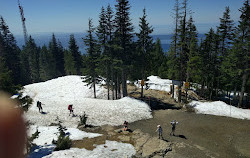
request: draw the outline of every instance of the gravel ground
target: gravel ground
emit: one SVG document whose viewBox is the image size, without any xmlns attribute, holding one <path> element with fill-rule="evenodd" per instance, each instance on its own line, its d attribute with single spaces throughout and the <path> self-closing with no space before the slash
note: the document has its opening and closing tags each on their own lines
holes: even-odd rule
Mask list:
<svg viewBox="0 0 250 158">
<path fill-rule="evenodd" d="M 183 110 L 158 110 L 153 112 L 153 118 L 151 119 L 139 121 L 129 124 L 129 126 L 132 130 L 135 129 L 141 129 L 143 132 L 148 133 L 153 136 L 158 134 L 155 131 L 158 124 L 162 125 L 163 129 L 163 137 L 169 141 L 173 142 L 172 151 L 168 153 L 168 157 L 176 157 L 180 158 L 183 157 L 198 158 L 202 157 L 229 158 L 235 158 L 240 157 L 245 158 L 250 157 L 250 121 L 224 117 L 191 113 Z M 171 129 L 170 120 L 176 119 L 179 123 L 176 129 L 176 136 L 170 136 Z"/>
</svg>

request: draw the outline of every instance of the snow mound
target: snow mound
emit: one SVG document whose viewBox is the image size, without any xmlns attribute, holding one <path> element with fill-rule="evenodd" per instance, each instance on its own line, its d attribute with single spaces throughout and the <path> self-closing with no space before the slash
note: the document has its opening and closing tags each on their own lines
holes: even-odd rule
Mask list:
<svg viewBox="0 0 250 158">
<path fill-rule="evenodd" d="M 161 79 L 160 77 L 156 76 L 150 76 L 146 78 L 149 80 L 144 82 L 147 83 L 148 88 L 154 90 L 158 90 L 163 91 L 170 92 L 170 85 L 172 84 L 172 80 L 166 79 Z M 139 82 L 134 83 L 137 87 L 141 88 L 141 80 L 139 80 Z"/>
<path fill-rule="evenodd" d="M 59 135 L 58 127 L 54 126 L 47 126 L 49 127 L 42 126 L 38 127 L 33 125 L 34 126 L 30 126 L 30 128 L 28 132 L 29 137 L 30 136 L 38 130 L 40 132 L 38 138 L 34 139 L 33 142 L 34 144 L 39 145 L 45 145 L 52 144 L 52 139 L 57 140 L 57 139 Z M 71 140 L 80 140 L 84 138 L 92 138 L 97 137 L 102 135 L 103 134 L 92 133 L 88 133 L 75 128 L 69 128 L 64 132 L 69 136 Z"/>
<path fill-rule="evenodd" d="M 93 99 L 93 90 L 86 86 L 85 85 L 87 84 L 82 82 L 81 76 L 65 76 L 67 77 L 62 77 L 45 82 L 32 84 L 25 86 L 23 92 L 32 97 L 33 101 L 34 101 L 28 112 L 25 114 L 25 118 L 31 123 L 40 126 L 48 126 L 52 123 L 56 123 L 60 120 L 64 126 L 69 127 L 76 127 L 80 120 L 78 116 L 82 115 L 85 111 L 88 117 L 87 123 L 92 125 L 99 126 L 107 124 L 110 125 L 120 125 L 126 120 L 129 122 L 133 122 L 139 120 L 145 119 L 152 118 L 151 111 L 147 104 L 138 100 L 127 97 L 123 98 L 119 100 L 113 100 Z M 106 89 L 98 85 L 97 88 L 97 94 L 101 99 L 106 93 Z M 75 116 L 69 116 L 68 105 L 73 103 L 74 112 Z M 39 113 L 36 104 L 38 100 L 42 102 L 43 114 Z"/>
<path fill-rule="evenodd" d="M 197 113 L 206 114 L 222 116 L 230 117 L 235 118 L 242 119 L 246 119 L 250 120 L 250 110 L 246 109 L 242 109 L 232 106 L 229 105 L 221 101 L 210 102 L 206 102 L 192 101 L 189 105 L 194 108 L 197 112 Z"/>
<path fill-rule="evenodd" d="M 40 99 L 45 99 L 53 97 L 57 97 L 60 98 L 65 101 L 74 99 L 79 98 L 92 98 L 93 96 L 93 89 L 90 88 L 90 86 L 87 86 L 87 83 L 83 82 L 82 76 L 78 76 L 73 75 L 69 76 L 61 77 L 44 82 L 36 83 L 24 86 L 24 94 L 28 94 L 31 97 L 37 97 Z M 96 92 L 97 98 L 102 98 L 102 99 L 106 98 L 105 87 L 104 89 L 101 85 L 97 84 L 96 87 Z"/>
<path fill-rule="evenodd" d="M 158 90 L 163 91 L 170 92 L 170 85 L 172 84 L 172 80 L 166 79 L 161 79 L 160 77 L 156 76 L 151 76 L 147 77 L 148 81 L 147 82 L 150 89 Z"/>
<path fill-rule="evenodd" d="M 99 145 L 92 151 L 84 149 L 72 148 L 68 150 L 56 151 L 51 154 L 47 156 L 44 157 L 47 158 L 73 158 L 71 157 L 78 158 L 85 158 L 83 157 L 90 158 L 119 158 L 132 157 L 136 152 L 134 148 L 131 144 L 117 142 L 115 141 L 106 141 L 106 143 L 102 145 Z"/>
</svg>

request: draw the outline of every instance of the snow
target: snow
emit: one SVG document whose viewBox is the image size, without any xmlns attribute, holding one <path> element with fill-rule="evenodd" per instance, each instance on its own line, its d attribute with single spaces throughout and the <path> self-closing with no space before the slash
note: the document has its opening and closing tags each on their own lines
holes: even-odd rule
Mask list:
<svg viewBox="0 0 250 158">
<path fill-rule="evenodd" d="M 107 125 L 120 125 L 126 120 L 129 122 L 133 122 L 139 120 L 152 118 L 150 107 L 145 103 L 141 101 L 127 97 L 117 100 L 93 99 L 93 90 L 86 86 L 86 83 L 82 82 L 81 76 L 66 76 L 44 82 L 38 83 L 33 84 L 25 86 L 23 92 L 31 97 L 34 101 L 28 112 L 25 114 L 25 118 L 32 124 L 39 126 L 48 126 L 52 123 L 56 123 L 60 120 L 64 126 L 76 128 L 80 120 L 78 116 L 82 115 L 85 111 L 88 117 L 87 123 L 96 126 Z M 97 85 L 97 98 L 105 98 L 106 91 L 107 90 L 100 85 Z M 37 100 L 42 101 L 43 113 L 39 113 L 36 104 Z M 69 104 L 73 104 L 74 112 L 75 116 L 69 116 L 69 112 L 67 108 Z"/>
<path fill-rule="evenodd" d="M 136 152 L 134 148 L 131 144 L 117 142 L 115 141 L 109 141 L 107 140 L 105 144 L 99 145 L 92 151 L 84 149 L 72 148 L 68 150 L 56 151 L 51 154 L 47 156 L 44 157 L 47 158 L 73 158 L 71 157 L 78 158 L 84 158 L 82 157 L 91 158 L 119 158 L 132 157 Z"/>
<path fill-rule="evenodd" d="M 169 93 L 171 91 L 170 86 L 172 85 L 172 81 L 174 80 L 166 79 L 161 79 L 160 77 L 156 76 L 151 76 L 147 77 L 148 81 L 145 81 L 145 82 L 149 88 L 150 89 L 155 90 L 164 91 Z M 174 99 L 177 100 L 178 100 L 177 89 L 177 85 L 175 85 L 175 94 L 177 95 L 174 95 Z M 141 88 L 141 80 L 137 81 L 139 82 L 134 83 L 137 87 Z"/>
<path fill-rule="evenodd" d="M 189 105 L 194 108 L 197 112 L 198 113 L 202 114 L 206 114 L 222 116 L 230 117 L 235 118 L 242 119 L 246 119 L 250 120 L 250 110 L 248 109 L 242 109 L 232 106 L 229 105 L 221 101 L 210 102 L 206 102 L 192 101 Z"/>
<path fill-rule="evenodd" d="M 163 91 L 170 92 L 170 85 L 172 84 L 172 80 L 166 79 L 161 79 L 160 77 L 156 76 L 150 76 L 146 78 L 149 80 L 144 82 L 147 83 L 149 88 L 150 89 Z M 141 80 L 138 81 L 140 82 L 135 83 L 136 86 L 140 88 L 141 88 Z"/>
<path fill-rule="evenodd" d="M 36 126 L 32 125 L 34 126 L 30 126 L 30 128 L 28 132 L 29 137 L 30 136 L 38 130 L 40 132 L 38 138 L 34 139 L 33 142 L 34 144 L 39 145 L 43 145 L 52 144 L 52 139 L 57 140 L 58 136 L 59 136 L 59 132 L 57 128 L 59 127 L 55 126 L 47 126 L 49 127 L 41 126 Z M 93 133 L 88 133 L 75 128 L 66 128 L 68 129 L 64 132 L 69 136 L 71 140 L 80 140 L 84 138 L 92 138 L 96 137 L 101 136 L 101 134 Z"/>
<path fill-rule="evenodd" d="M 52 158 L 57 158 L 86 157 L 94 158 L 103 157 L 113 157 L 117 158 L 126 156 L 130 157 L 136 153 L 135 149 L 134 148 L 131 144 L 116 142 L 117 141 L 106 141 L 105 144 L 99 145 L 97 145 L 95 149 L 92 151 L 84 149 L 72 148 L 71 148 L 67 150 L 57 151 L 53 151 L 55 147 L 56 146 L 52 144 L 52 139 L 57 140 L 57 138 L 59 134 L 59 132 L 56 126 L 43 127 L 43 126 L 37 127 L 39 126 L 30 126 L 30 128 L 28 134 L 30 137 L 38 128 L 39 133 L 38 138 L 34 139 L 33 143 L 37 145 L 32 148 L 32 152 L 28 155 L 28 158 L 39 158 L 43 157 Z M 66 134 L 69 135 L 70 139 L 75 140 L 79 140 L 85 138 L 92 138 L 96 137 L 101 136 L 101 134 L 93 133 L 89 133 L 73 128 L 69 128 L 66 130 Z"/>
</svg>

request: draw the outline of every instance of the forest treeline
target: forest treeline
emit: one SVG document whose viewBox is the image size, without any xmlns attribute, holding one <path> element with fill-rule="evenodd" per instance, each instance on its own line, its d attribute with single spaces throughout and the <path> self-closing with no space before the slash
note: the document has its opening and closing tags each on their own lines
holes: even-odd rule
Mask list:
<svg viewBox="0 0 250 158">
<path fill-rule="evenodd" d="M 223 92 L 234 92 L 232 103 L 240 107 L 244 106 L 243 101 L 244 94 L 249 94 L 250 87 L 249 74 L 249 66 L 250 56 L 249 49 L 250 45 L 249 34 L 250 18 L 249 1 L 246 0 L 239 10 L 241 14 L 238 22 L 234 22 L 230 16 L 230 10 L 227 6 L 221 17 L 219 26 L 215 29 L 211 28 L 205 35 L 204 39 L 199 40 L 197 30 L 187 0 L 176 0 L 174 11 L 174 26 L 173 35 L 170 50 L 164 53 L 159 38 L 155 42 L 152 38 L 153 28 L 149 23 L 147 19 L 146 9 L 143 9 L 142 15 L 139 19 L 139 30 L 136 34 L 130 16 L 130 5 L 128 0 L 118 0 L 113 9 L 110 5 L 101 8 L 98 26 L 93 26 L 92 19 L 89 19 L 87 35 L 82 39 L 86 49 L 86 54 L 81 54 L 77 45 L 73 33 L 69 38 L 69 47 L 64 49 L 53 33 L 48 46 L 38 47 L 31 36 L 22 48 L 18 47 L 14 38 L 3 18 L 0 19 L 0 89 L 13 94 L 24 85 L 44 81 L 58 77 L 68 75 L 83 75 L 83 81 L 87 82 L 95 90 L 95 85 L 104 79 L 107 87 L 108 99 L 117 99 L 128 95 L 127 90 L 127 80 L 134 81 L 140 79 L 145 79 L 151 75 L 155 75 L 165 78 L 190 82 L 202 85 L 196 90 L 200 95 L 209 100 L 217 100 Z"/>
</svg>

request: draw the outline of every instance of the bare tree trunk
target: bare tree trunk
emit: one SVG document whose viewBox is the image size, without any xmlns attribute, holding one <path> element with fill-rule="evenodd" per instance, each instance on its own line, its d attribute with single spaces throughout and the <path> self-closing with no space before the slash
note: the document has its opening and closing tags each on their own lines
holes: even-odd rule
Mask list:
<svg viewBox="0 0 250 158">
<path fill-rule="evenodd" d="M 120 81 L 117 77 L 117 81 L 118 91 L 118 99 L 122 98 L 121 97 L 121 86 Z"/>
<path fill-rule="evenodd" d="M 115 99 L 118 99 L 118 81 L 117 83 L 118 77 L 116 73 L 116 77 L 115 88 Z"/>
<path fill-rule="evenodd" d="M 235 104 L 236 100 L 236 86 L 235 84 L 234 91 L 233 100 L 233 104 Z"/>
<path fill-rule="evenodd" d="M 121 81 L 122 79 L 122 85 L 123 97 L 126 97 L 127 95 L 127 89 L 126 80 L 126 76 L 124 68 L 122 70 L 122 76 Z"/>
<path fill-rule="evenodd" d="M 114 78 L 113 67 L 112 65 L 111 72 L 111 82 L 112 86 L 111 84 L 112 94 L 112 100 L 114 100 Z"/>
<path fill-rule="evenodd" d="M 96 98 L 96 91 L 95 82 L 95 78 L 93 82 L 94 94 L 94 98 Z"/>
<path fill-rule="evenodd" d="M 242 107 L 243 97 L 244 97 L 245 87 L 248 74 L 246 69 L 243 74 L 242 81 L 242 85 L 241 89 L 240 98 L 239 102 L 238 107 Z"/>
<path fill-rule="evenodd" d="M 107 97 L 108 101 L 110 98 L 109 92 L 110 90 L 109 85 L 110 87 L 109 80 L 109 75 L 108 62 L 107 65 L 106 70 L 107 68 L 106 73 L 107 78 L 106 78 L 107 92 L 108 93 L 107 95 L 108 99 Z"/>
</svg>

